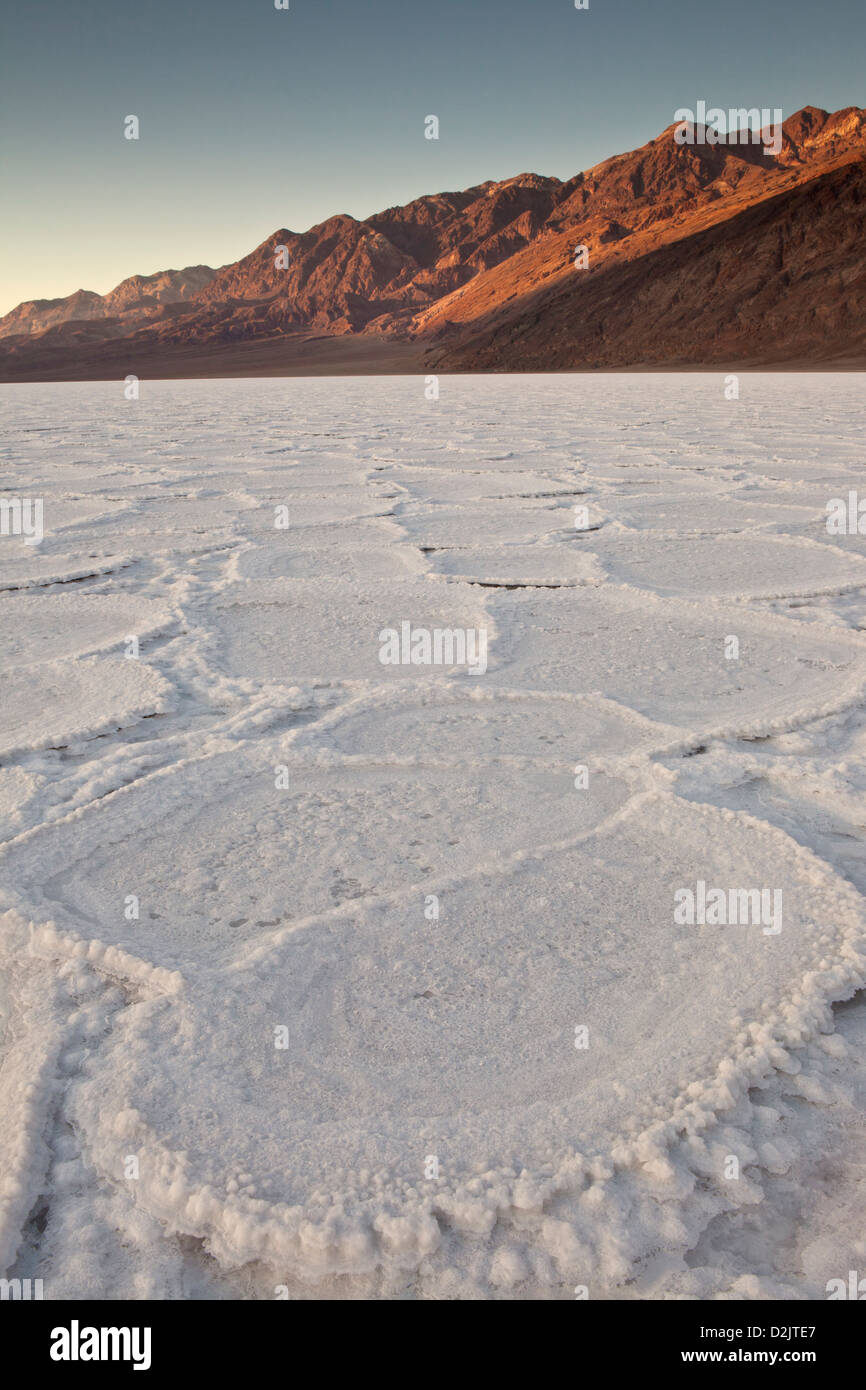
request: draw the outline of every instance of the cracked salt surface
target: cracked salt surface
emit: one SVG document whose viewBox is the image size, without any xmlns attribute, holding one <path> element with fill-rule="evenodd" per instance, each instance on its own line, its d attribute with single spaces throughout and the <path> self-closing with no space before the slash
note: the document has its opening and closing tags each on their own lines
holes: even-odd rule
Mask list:
<svg viewBox="0 0 866 1390">
<path fill-rule="evenodd" d="M 594 1297 L 814 1298 L 866 1257 L 857 1222 L 863 1194 L 866 843 L 861 806 L 866 773 L 866 559 L 857 538 L 826 535 L 824 503 L 861 483 L 862 386 L 857 376 L 744 377 L 735 403 L 714 377 L 449 378 L 432 404 L 413 379 L 151 383 L 133 404 L 113 384 L 5 387 L 4 488 L 45 499 L 43 547 L 0 538 L 4 650 L 0 752 L 0 1108 L 0 1267 L 10 1276 L 43 1278 L 47 1298 L 269 1298 L 285 1283 L 294 1297 L 570 1298 L 579 1283 Z M 407 621 L 415 628 L 487 630 L 488 668 L 381 664 L 380 632 Z M 783 930 L 675 922 L 675 893 L 701 884 L 781 893 Z M 591 529 L 574 530 L 577 498 Z"/>
</svg>

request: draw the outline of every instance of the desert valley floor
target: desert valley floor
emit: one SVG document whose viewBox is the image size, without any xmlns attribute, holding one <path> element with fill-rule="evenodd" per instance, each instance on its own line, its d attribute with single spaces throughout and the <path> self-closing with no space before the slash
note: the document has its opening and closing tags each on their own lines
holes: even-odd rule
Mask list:
<svg viewBox="0 0 866 1390">
<path fill-rule="evenodd" d="M 43 500 L 45 537 L 0 536 L 0 1113 L 0 1274 L 44 1280 L 45 1298 L 825 1298 L 828 1281 L 866 1268 L 862 1213 L 866 1184 L 866 903 L 866 535 L 827 533 L 827 503 L 864 487 L 862 375 L 742 375 L 733 400 L 720 373 L 440 378 L 438 400 L 423 377 L 142 383 L 138 401 L 120 383 L 3 386 L 2 497 Z M 384 632 L 465 634 L 484 662 L 382 664 Z M 773 920 L 683 923 L 675 905 L 699 887 L 770 896 Z"/>
</svg>

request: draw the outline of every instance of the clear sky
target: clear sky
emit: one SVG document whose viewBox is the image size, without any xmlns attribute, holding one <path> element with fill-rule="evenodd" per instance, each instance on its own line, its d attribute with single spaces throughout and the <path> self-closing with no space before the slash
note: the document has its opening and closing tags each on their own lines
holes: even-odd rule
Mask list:
<svg viewBox="0 0 866 1390">
<path fill-rule="evenodd" d="M 81 287 L 106 292 L 127 275 L 202 262 L 217 266 L 243 256 L 280 225 L 299 231 L 340 211 L 360 217 L 427 192 L 459 188 L 529 170 L 566 177 L 647 140 L 671 123 L 678 106 L 781 107 L 785 116 L 809 103 L 829 109 L 866 103 L 866 0 L 591 0 L 588 11 L 576 11 L 573 0 L 292 0 L 285 12 L 265 0 L 4 0 L 0 25 L 0 314 L 24 299 L 65 295 Z M 123 139 L 123 120 L 130 113 L 141 119 L 139 142 Z M 424 116 L 439 116 L 440 140 L 424 139 Z"/>
</svg>

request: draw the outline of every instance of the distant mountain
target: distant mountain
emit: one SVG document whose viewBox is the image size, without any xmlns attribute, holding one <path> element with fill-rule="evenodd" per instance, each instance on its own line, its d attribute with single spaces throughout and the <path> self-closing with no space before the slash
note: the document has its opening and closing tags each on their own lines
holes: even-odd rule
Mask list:
<svg viewBox="0 0 866 1390">
<path fill-rule="evenodd" d="M 91 291 L 80 290 L 65 298 L 25 301 L 0 319 L 0 338 L 16 334 L 36 335 L 66 323 L 109 319 L 118 320 L 121 330 L 125 331 L 160 315 L 164 306 L 188 302 L 211 281 L 216 273 L 210 266 L 198 265 L 179 270 L 167 270 L 148 276 L 132 275 L 104 296 Z"/>
<path fill-rule="evenodd" d="M 531 174 L 420 199 L 361 220 L 340 214 L 301 234 L 281 228 L 242 260 L 215 271 L 203 266 L 128 280 L 104 298 L 82 291 L 67 300 L 26 303 L 0 321 L 0 378 L 121 375 L 141 364 L 143 374 L 183 375 L 360 369 L 380 358 L 384 369 L 499 370 L 552 370 L 649 365 L 866 363 L 866 112 L 853 106 L 832 114 L 809 106 L 786 120 L 777 156 L 758 143 L 721 143 L 677 142 L 674 125 L 636 151 L 615 157 L 567 181 Z M 586 247 L 586 269 L 575 268 L 576 247 Z"/>
<path fill-rule="evenodd" d="M 498 268 L 478 276 L 465 288 L 415 317 L 411 330 L 438 347 L 430 359 L 451 370 L 554 370 L 637 365 L 678 366 L 733 362 L 751 365 L 843 361 L 866 366 L 866 115 L 854 108 L 831 116 L 810 107 L 786 121 L 780 157 L 765 156 L 760 145 L 676 145 L 672 127 L 640 150 L 609 161 L 568 184 L 541 236 Z M 572 254 L 577 243 L 588 246 L 589 269 L 574 269 Z"/>
</svg>

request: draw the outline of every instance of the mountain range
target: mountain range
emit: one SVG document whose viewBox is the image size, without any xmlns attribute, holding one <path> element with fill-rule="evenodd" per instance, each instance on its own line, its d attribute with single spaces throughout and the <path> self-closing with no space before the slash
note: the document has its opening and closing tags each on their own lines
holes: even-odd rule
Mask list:
<svg viewBox="0 0 866 1390">
<path fill-rule="evenodd" d="M 678 143 L 673 125 L 641 148 L 612 158 L 566 181 L 533 173 L 423 197 L 360 220 L 341 213 L 300 234 L 281 227 L 241 260 L 215 270 L 205 265 L 131 277 L 105 296 L 82 290 L 64 299 L 28 301 L 0 319 L 0 380 L 77 379 L 124 376 L 258 375 L 353 371 L 531 371 L 693 366 L 866 367 L 866 111 L 852 106 L 834 113 L 808 106 L 784 121 L 778 155 L 751 141 L 708 142 L 702 126 L 689 131 L 693 143 Z"/>
</svg>

